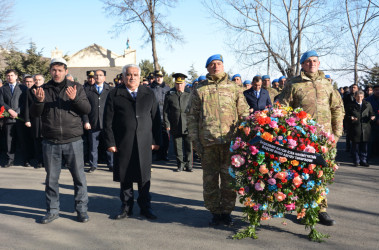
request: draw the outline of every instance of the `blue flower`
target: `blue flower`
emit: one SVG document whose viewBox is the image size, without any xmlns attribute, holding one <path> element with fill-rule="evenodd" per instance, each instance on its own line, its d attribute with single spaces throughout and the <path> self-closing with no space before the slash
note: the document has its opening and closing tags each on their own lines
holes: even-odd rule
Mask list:
<svg viewBox="0 0 379 250">
<path fill-rule="evenodd" d="M 294 175 L 290 170 L 288 170 L 286 171 L 287 175 L 287 179 L 289 180 L 293 179 Z"/>
<path fill-rule="evenodd" d="M 313 201 L 311 205 L 312 209 L 313 208 L 319 207 L 318 206 L 317 202 Z"/>
<path fill-rule="evenodd" d="M 328 194 L 329 192 L 329 188 L 326 187 L 325 189 L 325 193 Z"/>
<path fill-rule="evenodd" d="M 311 120 L 308 120 L 308 124 L 312 125 L 316 125 L 316 123 L 313 119 L 309 119 Z"/>
<path fill-rule="evenodd" d="M 309 208 L 309 204 L 307 202 L 305 205 L 304 203 L 304 208 L 307 208 L 305 209 Z"/>
<path fill-rule="evenodd" d="M 271 117 L 271 121 L 273 121 L 278 122 L 278 118 L 275 118 Z"/>
<path fill-rule="evenodd" d="M 267 210 L 268 206 L 266 203 L 262 205 L 261 205 L 259 209 L 262 210 Z"/>
<path fill-rule="evenodd" d="M 308 180 L 309 178 L 309 174 L 303 173 L 302 172 L 302 176 L 304 180 Z"/>
<path fill-rule="evenodd" d="M 308 180 L 306 187 L 307 191 L 311 190 L 315 184 L 316 183 L 312 180 L 310 180 L 309 182 Z"/>
<path fill-rule="evenodd" d="M 317 136 L 314 134 L 311 135 L 311 140 L 313 141 L 317 141 Z"/>
<path fill-rule="evenodd" d="M 261 136 L 261 132 L 257 132 L 256 135 L 257 136 Z"/>
<path fill-rule="evenodd" d="M 243 121 L 245 122 L 241 122 L 240 126 L 241 126 L 245 127 L 247 124 L 247 122 Z"/>
<path fill-rule="evenodd" d="M 277 191 L 277 186 L 275 185 L 270 185 L 269 183 L 268 188 L 268 190 L 271 191 Z"/>
<path fill-rule="evenodd" d="M 319 179 L 316 183 L 316 185 L 320 186 L 322 183 L 321 179 L 320 181 Z"/>
<path fill-rule="evenodd" d="M 236 178 L 236 176 L 234 172 L 234 171 L 231 166 L 230 166 L 228 170 L 229 174 L 232 178 Z"/>
<path fill-rule="evenodd" d="M 283 213 L 278 213 L 272 216 L 275 218 L 283 218 Z"/>
<path fill-rule="evenodd" d="M 229 150 L 231 151 L 229 152 L 233 152 L 234 151 L 232 147 L 234 144 L 234 143 L 235 142 L 231 141 Z"/>
<path fill-rule="evenodd" d="M 280 163 L 276 161 L 273 162 L 273 167 L 275 172 L 280 172 L 281 170 L 280 165 L 279 167 Z"/>
</svg>

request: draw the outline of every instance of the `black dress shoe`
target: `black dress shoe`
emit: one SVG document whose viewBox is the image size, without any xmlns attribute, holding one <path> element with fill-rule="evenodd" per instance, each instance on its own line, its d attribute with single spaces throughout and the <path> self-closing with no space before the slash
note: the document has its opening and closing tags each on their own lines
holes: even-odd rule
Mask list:
<svg viewBox="0 0 379 250">
<path fill-rule="evenodd" d="M 28 162 L 27 161 L 24 165 L 24 167 L 31 167 L 30 163 Z"/>
<path fill-rule="evenodd" d="M 174 170 L 176 172 L 180 172 L 184 170 L 182 169 L 184 168 L 180 167 Z"/>
<path fill-rule="evenodd" d="M 43 164 L 42 163 L 38 163 L 34 168 L 36 169 L 41 168 L 43 168 Z"/>
<path fill-rule="evenodd" d="M 93 173 L 97 168 L 92 166 L 90 169 L 89 168 L 87 172 L 89 173 Z"/>
<path fill-rule="evenodd" d="M 117 220 L 118 220 L 131 217 L 133 215 L 133 211 L 132 210 L 126 211 L 128 210 L 121 210 L 123 211 L 114 218 Z"/>
<path fill-rule="evenodd" d="M 187 168 L 186 171 L 189 172 L 193 172 L 193 169 L 191 168 Z"/>
<path fill-rule="evenodd" d="M 228 226 L 232 226 L 234 223 L 233 218 L 232 220 L 231 214 L 221 214 L 221 221 L 224 225 Z"/>
<path fill-rule="evenodd" d="M 354 163 L 354 167 L 358 167 L 360 165 L 358 163 Z"/>
<path fill-rule="evenodd" d="M 318 218 L 319 218 L 319 222 L 324 225 L 328 226 L 332 226 L 336 224 L 335 220 L 331 219 L 331 217 L 326 213 L 328 212 L 320 212 Z"/>
<path fill-rule="evenodd" d="M 369 167 L 370 165 L 366 162 L 361 162 L 360 165 L 365 167 Z"/>
<path fill-rule="evenodd" d="M 2 167 L 4 168 L 8 168 L 14 165 L 14 163 L 12 162 L 8 162 L 7 164 Z"/>
<path fill-rule="evenodd" d="M 157 219 L 157 217 L 153 212 L 151 208 L 145 210 L 141 210 L 140 214 L 144 216 L 149 219 L 153 220 Z"/>
<path fill-rule="evenodd" d="M 113 166 L 108 166 L 109 171 L 112 172 L 113 172 Z"/>
<path fill-rule="evenodd" d="M 59 214 L 55 214 L 47 213 L 41 220 L 41 224 L 47 224 L 58 218 L 59 218 Z"/>
<path fill-rule="evenodd" d="M 87 213 L 88 212 L 78 212 L 77 214 L 77 218 L 78 222 L 80 222 L 85 223 L 89 221 L 89 217 Z"/>
<path fill-rule="evenodd" d="M 218 226 L 222 220 L 222 219 L 220 214 L 216 214 L 212 213 L 212 218 L 210 222 L 209 221 L 209 226 Z"/>
</svg>

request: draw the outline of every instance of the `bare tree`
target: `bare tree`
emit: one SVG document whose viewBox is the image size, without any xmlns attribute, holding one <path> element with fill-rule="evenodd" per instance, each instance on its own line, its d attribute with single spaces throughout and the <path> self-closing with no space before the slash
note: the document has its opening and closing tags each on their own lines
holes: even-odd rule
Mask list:
<svg viewBox="0 0 379 250">
<path fill-rule="evenodd" d="M 229 44 L 232 48 L 240 57 L 242 62 L 249 67 L 253 65 L 260 65 L 268 60 L 272 60 L 276 69 L 284 75 L 291 77 L 300 73 L 300 66 L 299 62 L 301 53 L 310 49 L 315 49 L 321 54 L 327 54 L 336 46 L 337 42 L 334 36 L 327 35 L 330 30 L 335 27 L 325 24 L 332 20 L 332 13 L 328 12 L 325 7 L 326 1 L 320 0 L 284 0 L 280 1 L 262 0 L 204 0 L 203 3 L 215 18 L 223 23 L 236 36 L 230 35 L 231 40 Z"/>
<path fill-rule="evenodd" d="M 358 84 L 359 79 L 358 72 L 361 71 L 366 71 L 370 68 L 363 62 L 372 61 L 369 63 L 374 64 L 373 60 L 377 60 L 378 52 L 374 45 L 378 46 L 379 36 L 379 22 L 377 18 L 379 15 L 379 6 L 371 0 L 345 0 L 344 2 L 345 12 L 347 20 L 349 33 L 350 33 L 353 45 L 353 61 L 354 83 Z M 376 53 L 366 53 L 366 51 L 373 51 Z"/>
<path fill-rule="evenodd" d="M 16 34 L 19 27 L 18 25 L 12 22 L 12 20 L 14 1 L 12 0 L 0 0 L 0 46 L 6 49 L 14 49 L 15 43 L 18 42 L 15 38 L 15 34 Z"/>
<path fill-rule="evenodd" d="M 103 0 L 105 6 L 105 10 L 109 15 L 111 17 L 116 17 L 118 20 L 114 27 L 114 32 L 119 34 L 132 24 L 139 23 L 144 28 L 147 42 L 151 42 L 153 61 L 155 70 L 159 70 L 158 58 L 156 46 L 158 38 L 163 38 L 168 45 L 171 46 L 172 42 L 183 41 L 180 30 L 172 26 L 168 23 L 164 21 L 165 16 L 160 8 L 166 7 L 166 10 L 173 7 L 177 0 Z"/>
</svg>

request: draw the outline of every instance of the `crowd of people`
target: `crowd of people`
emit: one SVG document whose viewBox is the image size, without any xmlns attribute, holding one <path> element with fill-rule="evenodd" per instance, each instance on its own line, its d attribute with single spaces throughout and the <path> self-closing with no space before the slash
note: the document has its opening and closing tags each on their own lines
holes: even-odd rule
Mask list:
<svg viewBox="0 0 379 250">
<path fill-rule="evenodd" d="M 163 80 L 164 74 L 158 70 L 141 79 L 141 69 L 135 64 L 125 65 L 122 71 L 111 83 L 106 83 L 106 71 L 100 69 L 87 72 L 87 80 L 83 85 L 74 81 L 72 75 L 68 74 L 67 63 L 63 58 L 52 58 L 50 65 L 51 80 L 45 83 L 42 75 L 25 75 L 20 83 L 16 70 L 6 70 L 6 82 L 0 89 L 0 102 L 5 118 L 1 119 L 1 150 L 5 152 L 6 162 L 4 168 L 13 167 L 16 153 L 20 153 L 21 165 L 28 167 L 34 162 L 35 168 L 45 167 L 46 173 L 46 189 L 47 212 L 40 222 L 44 224 L 59 218 L 59 178 L 61 167 L 68 167 L 73 179 L 75 188 L 75 205 L 78 221 L 88 222 L 88 198 L 84 162 L 88 163 L 87 173 L 94 173 L 98 167 L 99 158 L 103 158 L 109 170 L 113 172 L 113 180 L 120 183 L 121 212 L 114 219 L 123 219 L 133 215 L 133 183 L 137 181 L 139 196 L 137 200 L 142 215 L 149 219 L 157 218 L 151 207 L 150 185 L 152 160 L 167 161 L 169 142 L 173 142 L 177 165 L 176 172 L 193 171 L 193 151 L 199 156 L 203 172 L 204 205 L 212 214 L 210 225 L 233 224 L 231 214 L 235 207 L 236 192 L 229 187 L 231 179 L 227 169 L 230 164 L 229 145 L 236 121 L 254 112 L 272 106 L 275 102 L 292 107 L 301 107 L 338 139 L 345 129 L 347 136 L 347 150 L 351 150 L 354 164 L 368 166 L 370 152 L 378 152 L 379 117 L 379 84 L 366 91 L 368 96 L 353 83 L 349 90 L 340 87 L 339 92 L 333 88 L 330 77 L 319 70 L 320 61 L 316 51 L 308 51 L 302 55 L 300 63 L 302 68 L 300 75 L 287 80 L 285 76 L 272 80 L 269 75 L 257 75 L 251 80 L 242 81 L 240 73 L 229 77 L 224 70 L 224 58 L 219 54 L 209 57 L 205 66 L 209 74 L 196 79 L 190 84 L 186 84 L 187 75 L 180 73 L 173 74 L 175 85 L 172 89 Z M 335 222 L 326 212 L 327 203 L 324 199 L 319 215 L 320 223 L 334 226 Z"/>
</svg>

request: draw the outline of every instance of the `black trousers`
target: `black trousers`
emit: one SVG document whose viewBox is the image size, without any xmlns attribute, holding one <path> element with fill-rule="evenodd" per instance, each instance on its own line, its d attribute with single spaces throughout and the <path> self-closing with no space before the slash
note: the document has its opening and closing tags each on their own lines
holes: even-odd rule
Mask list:
<svg viewBox="0 0 379 250">
<path fill-rule="evenodd" d="M 139 196 L 138 194 L 137 202 L 141 210 L 143 211 L 151 208 L 150 184 L 150 180 L 142 182 L 140 165 L 139 159 L 139 155 L 136 137 L 135 136 L 131 157 L 126 174 L 124 180 L 120 184 L 120 199 L 122 203 L 122 210 L 128 211 L 132 211 L 134 204 L 134 195 L 133 184 L 135 181 L 138 185 L 138 190 Z"/>
<path fill-rule="evenodd" d="M 19 151 L 21 152 L 21 156 L 23 164 L 25 163 L 25 157 L 26 159 L 25 151 L 26 153 L 25 146 L 25 127 L 24 123 L 18 121 L 15 123 L 8 123 L 4 126 L 6 142 L 7 160 L 9 162 L 13 162 L 15 158 L 16 147 L 20 147 Z"/>
</svg>

